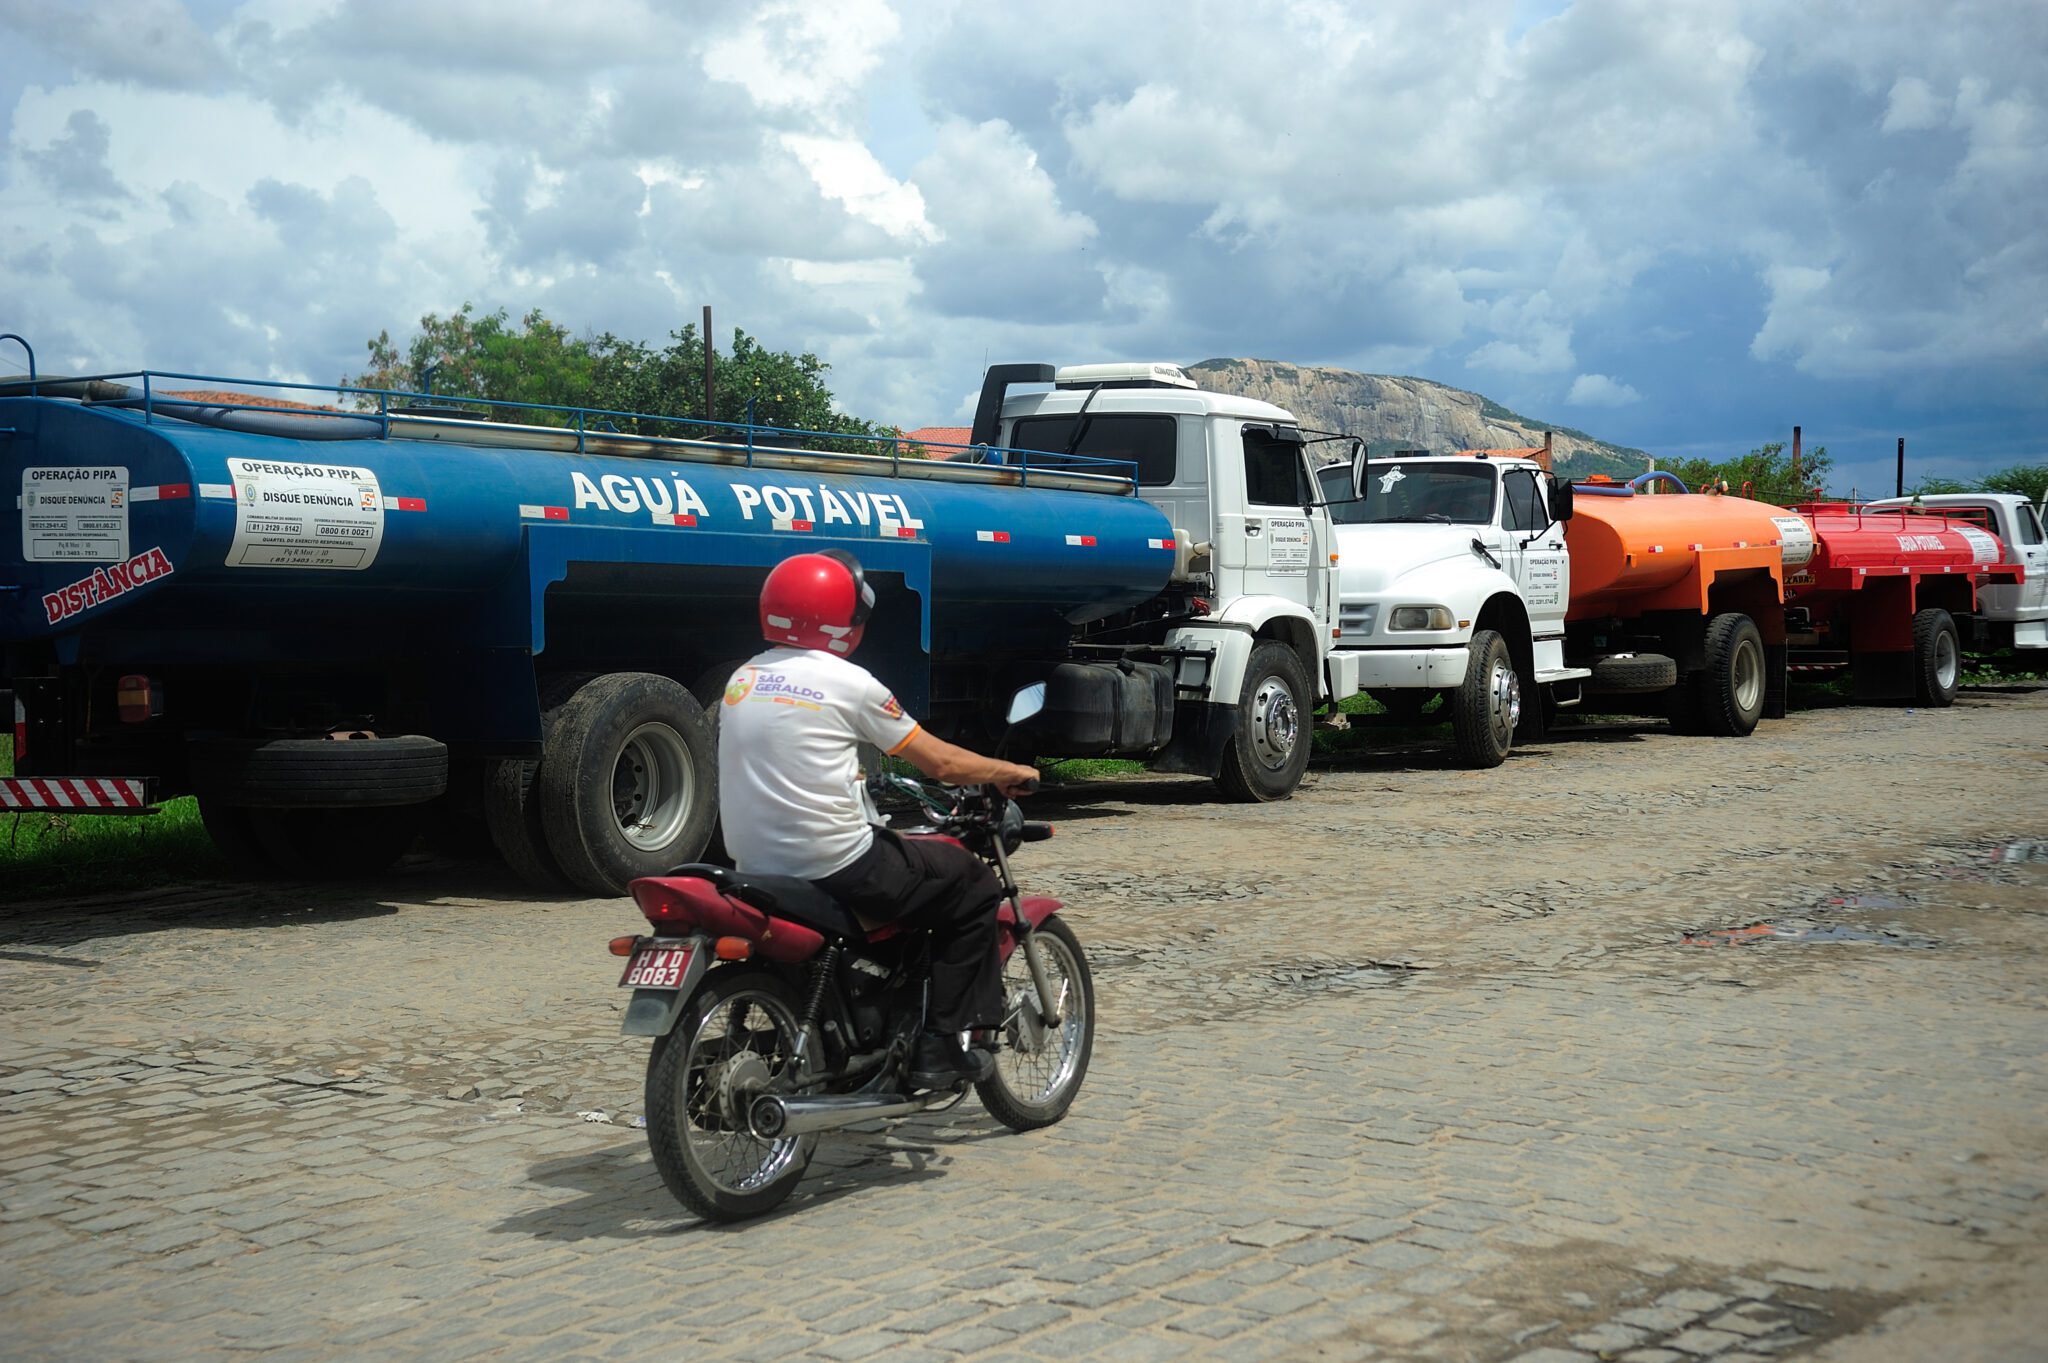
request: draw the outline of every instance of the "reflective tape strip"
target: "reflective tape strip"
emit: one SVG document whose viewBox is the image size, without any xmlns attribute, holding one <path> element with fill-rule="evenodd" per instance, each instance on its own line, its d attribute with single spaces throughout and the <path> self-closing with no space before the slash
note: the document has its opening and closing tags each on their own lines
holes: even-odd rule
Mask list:
<svg viewBox="0 0 2048 1363">
<path fill-rule="evenodd" d="M 1660 545 L 1651 545 L 1648 551 L 1653 554 L 1661 554 L 1665 552 L 1664 546 Z"/>
<path fill-rule="evenodd" d="M 36 779 L 0 778 L 0 808 L 23 809 L 140 809 L 146 804 L 144 781 L 137 779 Z"/>
<path fill-rule="evenodd" d="M 779 531 L 807 533 L 813 530 L 813 521 L 800 519 L 774 519 L 772 523 L 772 528 Z"/>
<path fill-rule="evenodd" d="M 692 514 L 653 512 L 652 519 L 655 524 L 685 527 L 696 527 L 698 518 Z"/>
<path fill-rule="evenodd" d="M 1068 535 L 1064 537 L 1066 546 L 1079 547 L 1095 547 L 1097 543 L 1096 537 L 1092 535 Z"/>
<path fill-rule="evenodd" d="M 519 508 L 522 518 L 541 520 L 568 520 L 568 508 L 522 504 Z"/>
<path fill-rule="evenodd" d="M 200 497 L 208 499 L 218 499 L 233 500 L 235 495 L 233 484 L 212 484 L 202 483 L 197 486 Z"/>
<path fill-rule="evenodd" d="M 979 542 L 992 543 L 1010 543 L 1010 535 L 1008 531 L 978 530 L 975 535 Z"/>
<path fill-rule="evenodd" d="M 192 492 L 190 484 L 171 484 L 142 487 L 134 487 L 129 490 L 128 498 L 131 503 L 190 499 Z"/>
<path fill-rule="evenodd" d="M 899 526 L 894 529 L 895 536 L 899 538 L 910 539 L 915 538 L 917 533 L 915 528 L 908 526 Z"/>
<path fill-rule="evenodd" d="M 427 510 L 425 499 L 418 498 L 383 496 L 382 501 L 383 508 L 388 511 L 423 511 Z"/>
<path fill-rule="evenodd" d="M 1155 549 L 1175 549 L 1175 541 L 1170 538 L 1152 538 L 1147 541 L 1148 547 Z"/>
</svg>

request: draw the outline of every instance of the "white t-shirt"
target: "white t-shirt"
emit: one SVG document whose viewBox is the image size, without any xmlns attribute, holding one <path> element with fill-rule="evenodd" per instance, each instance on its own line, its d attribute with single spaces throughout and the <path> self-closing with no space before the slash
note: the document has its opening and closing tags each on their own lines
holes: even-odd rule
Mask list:
<svg viewBox="0 0 2048 1363">
<path fill-rule="evenodd" d="M 818 650 L 778 646 L 755 657 L 733 674 L 721 703 L 719 721 L 719 794 L 725 844 L 741 871 L 818 879 L 846 867 L 870 847 L 879 818 L 863 783 L 855 744 L 866 741 L 893 755 L 919 730 L 887 688 L 863 668 L 844 658 Z"/>
</svg>

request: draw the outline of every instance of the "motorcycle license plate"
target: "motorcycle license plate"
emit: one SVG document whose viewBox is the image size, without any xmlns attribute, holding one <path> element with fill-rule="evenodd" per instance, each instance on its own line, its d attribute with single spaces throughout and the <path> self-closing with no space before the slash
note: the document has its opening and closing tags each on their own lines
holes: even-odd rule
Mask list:
<svg viewBox="0 0 2048 1363">
<path fill-rule="evenodd" d="M 620 981 L 621 987 L 648 988 L 679 988 L 687 969 L 693 949 L 691 945 L 677 946 L 643 946 L 634 953 Z"/>
</svg>

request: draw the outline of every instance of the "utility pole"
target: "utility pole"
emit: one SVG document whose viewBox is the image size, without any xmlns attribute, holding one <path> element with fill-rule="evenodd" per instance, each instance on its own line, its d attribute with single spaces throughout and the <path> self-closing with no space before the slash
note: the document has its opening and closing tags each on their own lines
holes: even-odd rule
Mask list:
<svg viewBox="0 0 2048 1363">
<path fill-rule="evenodd" d="M 1903 483 L 1905 464 L 1905 437 L 1899 437 L 1897 441 L 1897 466 L 1895 490 L 1895 496 L 1903 497 Z"/>
<path fill-rule="evenodd" d="M 704 384 L 704 403 L 707 422 L 715 420 L 714 391 L 714 355 L 712 335 L 712 308 L 708 304 L 703 306 Z"/>
</svg>

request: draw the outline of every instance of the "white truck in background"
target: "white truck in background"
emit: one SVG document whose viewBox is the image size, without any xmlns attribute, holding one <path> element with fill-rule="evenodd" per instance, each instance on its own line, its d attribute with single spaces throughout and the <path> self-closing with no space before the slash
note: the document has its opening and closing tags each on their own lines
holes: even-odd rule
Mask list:
<svg viewBox="0 0 2048 1363">
<path fill-rule="evenodd" d="M 1234 800 L 1284 799 L 1297 787 L 1309 762 L 1314 709 L 1355 690 L 1333 655 L 1337 556 L 1331 518 L 1312 472 L 1309 447 L 1320 438 L 1356 446 L 1349 438 L 1305 433 L 1292 413 L 1261 401 L 1203 390 L 1177 365 L 1137 363 L 1072 366 L 998 365 L 988 371 L 964 458 L 982 458 L 984 448 L 1032 451 L 1031 468 L 1057 467 L 1060 455 L 1127 462 L 1135 469 L 1139 496 L 1166 514 L 1176 558 L 1168 590 L 1135 612 L 1085 625 L 1075 640 L 1079 655 L 1094 649 L 1118 667 L 1171 673 L 1172 740 L 1151 761 L 1157 770 L 1213 775 Z M 1026 742 L 1059 722 L 1057 696 L 1024 736 Z M 1021 384 L 1052 385 L 1041 391 L 1010 392 Z"/>
<path fill-rule="evenodd" d="M 1591 677 L 1590 669 L 1567 667 L 1563 651 L 1571 569 L 1563 531 L 1573 509 L 1573 492 L 1532 458 L 1425 456 L 1358 461 L 1322 467 L 1317 475 L 1336 524 L 1340 576 L 1337 644 L 1348 689 L 1344 694 L 1366 693 L 1396 718 L 1414 721 L 1440 693 L 1446 699 L 1434 719 L 1449 718 L 1460 760 L 1468 766 L 1487 768 L 1503 762 L 1515 738 L 1541 736 L 1544 687 L 1568 692 Z M 1576 704 L 1576 693 L 1555 700 Z"/>
<path fill-rule="evenodd" d="M 2042 508 L 2017 493 L 1971 493 L 1918 495 L 1886 499 L 1869 504 L 1872 509 L 1907 508 L 1972 522 L 1999 540 L 2004 547 L 2006 563 L 2019 565 L 2024 571 L 2019 583 L 1980 587 L 1973 621 L 1978 637 L 1964 641 L 1966 647 L 1981 651 L 2001 649 L 2028 650 L 2048 649 L 2048 534 L 2044 534 Z"/>
<path fill-rule="evenodd" d="M 1596 482 L 1580 489 L 1551 475 L 1545 449 L 1369 459 L 1317 471 L 1336 524 L 1340 564 L 1337 654 L 1331 673 L 1370 695 L 1398 718 L 1449 718 L 1460 761 L 1477 769 L 1499 765 L 1517 739 L 1540 739 L 1555 709 L 1598 696 L 1645 697 L 1683 733 L 1745 737 L 1764 715 L 1782 716 L 1788 679 L 1782 567 L 1812 552 L 1812 533 L 1790 512 L 1741 498 L 1691 494 L 1644 496 L 1636 486 Z M 1425 717 L 1424 708 L 1441 693 L 1445 706 Z"/>
</svg>

